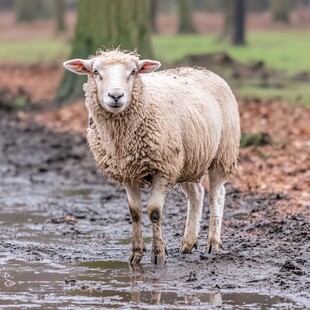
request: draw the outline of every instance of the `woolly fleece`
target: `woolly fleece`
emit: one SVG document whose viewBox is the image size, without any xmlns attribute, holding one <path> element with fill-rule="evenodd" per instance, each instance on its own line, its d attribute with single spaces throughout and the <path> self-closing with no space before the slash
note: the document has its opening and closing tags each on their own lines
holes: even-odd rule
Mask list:
<svg viewBox="0 0 310 310">
<path fill-rule="evenodd" d="M 127 109 L 120 113 L 116 114 L 105 111 L 98 102 L 96 85 L 91 75 L 88 78 L 88 82 L 84 84 L 84 88 L 86 99 L 85 103 L 91 119 L 87 134 L 87 139 L 92 153 L 97 164 L 109 179 L 119 184 L 127 182 L 136 182 L 141 186 L 149 185 L 146 176 L 154 176 L 158 171 L 166 179 L 169 186 L 183 182 L 199 182 L 202 176 L 206 174 L 211 165 L 223 168 L 226 179 L 236 170 L 240 136 L 239 114 L 236 100 L 231 90 L 225 81 L 215 74 L 203 68 L 179 68 L 146 74 L 138 74 L 133 88 L 132 101 Z M 117 50 L 97 53 L 96 57 L 102 57 L 107 64 L 131 61 L 139 62 L 138 54 L 128 53 Z"/>
</svg>

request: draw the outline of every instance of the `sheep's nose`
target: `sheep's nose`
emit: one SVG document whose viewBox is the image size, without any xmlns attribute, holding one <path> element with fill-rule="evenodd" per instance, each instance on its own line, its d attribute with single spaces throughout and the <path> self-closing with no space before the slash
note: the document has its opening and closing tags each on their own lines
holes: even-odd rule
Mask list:
<svg viewBox="0 0 310 310">
<path fill-rule="evenodd" d="M 122 89 L 120 88 L 114 88 L 109 90 L 108 95 L 110 97 L 117 102 L 118 100 L 124 96 L 124 93 Z"/>
</svg>

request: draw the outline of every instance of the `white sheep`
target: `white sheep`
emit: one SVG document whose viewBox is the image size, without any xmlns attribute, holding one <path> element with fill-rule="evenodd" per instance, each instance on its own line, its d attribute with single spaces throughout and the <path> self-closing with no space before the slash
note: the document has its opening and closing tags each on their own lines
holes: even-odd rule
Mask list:
<svg viewBox="0 0 310 310">
<path fill-rule="evenodd" d="M 181 253 L 190 253 L 196 247 L 203 204 L 205 176 L 209 175 L 209 194 L 210 222 L 207 246 L 207 252 L 217 252 L 221 244 L 220 235 L 225 195 L 224 183 L 236 169 L 240 135 L 239 113 L 236 100 L 231 90 L 225 81 L 217 75 L 203 68 L 180 68 L 151 73 L 160 67 L 159 61 L 147 60 L 139 60 L 139 54 L 118 50 L 99 51 L 87 60 L 75 59 L 64 62 L 64 67 L 76 74 L 88 74 L 88 82 L 84 84 L 84 88 L 90 121 L 87 137 L 90 148 L 97 164 L 108 178 L 123 186 L 126 190 L 133 227 L 132 251 L 130 257 L 130 263 L 140 263 L 145 250 L 141 229 L 142 207 L 139 190 L 144 186 L 151 186 L 147 209 L 153 231 L 152 262 L 159 265 L 165 263 L 167 254 L 161 230 L 162 211 L 166 194 L 175 184 L 180 183 L 181 187 L 188 199 L 188 209 L 184 235 L 181 248 Z"/>
</svg>

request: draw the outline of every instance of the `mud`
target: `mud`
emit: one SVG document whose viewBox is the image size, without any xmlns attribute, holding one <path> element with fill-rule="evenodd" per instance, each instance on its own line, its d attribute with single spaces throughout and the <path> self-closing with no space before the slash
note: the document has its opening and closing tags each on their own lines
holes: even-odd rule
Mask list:
<svg viewBox="0 0 310 310">
<path fill-rule="evenodd" d="M 31 122 L 21 122 L 15 114 L 3 114 L 0 119 L 0 237 L 0 309 L 97 309 L 101 308 L 140 309 L 203 309 L 220 306 L 224 309 L 266 309 L 272 307 L 282 309 L 301 309 L 310 307 L 310 268 L 310 240 L 309 205 L 306 213 L 284 214 L 278 211 L 280 202 L 290 202 L 290 197 L 281 193 L 268 193 L 242 192 L 228 184 L 223 229 L 223 248 L 218 255 L 205 255 L 209 215 L 206 197 L 198 249 L 191 255 L 180 255 L 179 250 L 186 216 L 186 201 L 180 190 L 176 187 L 167 197 L 163 219 L 163 232 L 169 254 L 167 264 L 161 268 L 150 265 L 151 225 L 145 212 L 143 216 L 143 230 L 147 251 L 141 265 L 132 266 L 127 263 L 130 249 L 131 224 L 124 190 L 108 183 L 98 172 L 91 157 L 83 136 L 56 132 Z M 144 205 L 148 192 L 143 192 Z"/>
</svg>

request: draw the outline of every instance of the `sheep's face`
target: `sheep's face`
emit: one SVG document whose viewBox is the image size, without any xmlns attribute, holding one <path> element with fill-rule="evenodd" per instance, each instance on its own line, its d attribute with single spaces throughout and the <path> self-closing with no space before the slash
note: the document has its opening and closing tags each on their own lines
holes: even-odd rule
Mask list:
<svg viewBox="0 0 310 310">
<path fill-rule="evenodd" d="M 88 60 L 76 59 L 67 61 L 63 64 L 65 68 L 77 74 L 88 74 L 96 82 L 98 100 L 102 108 L 107 111 L 113 113 L 119 113 L 125 110 L 130 104 L 132 97 L 132 93 L 135 80 L 138 74 L 145 73 L 150 73 L 160 67 L 160 63 L 158 61 L 148 60 L 139 60 L 136 58 L 119 61 L 108 62 L 107 58 L 99 56 Z"/>
</svg>

